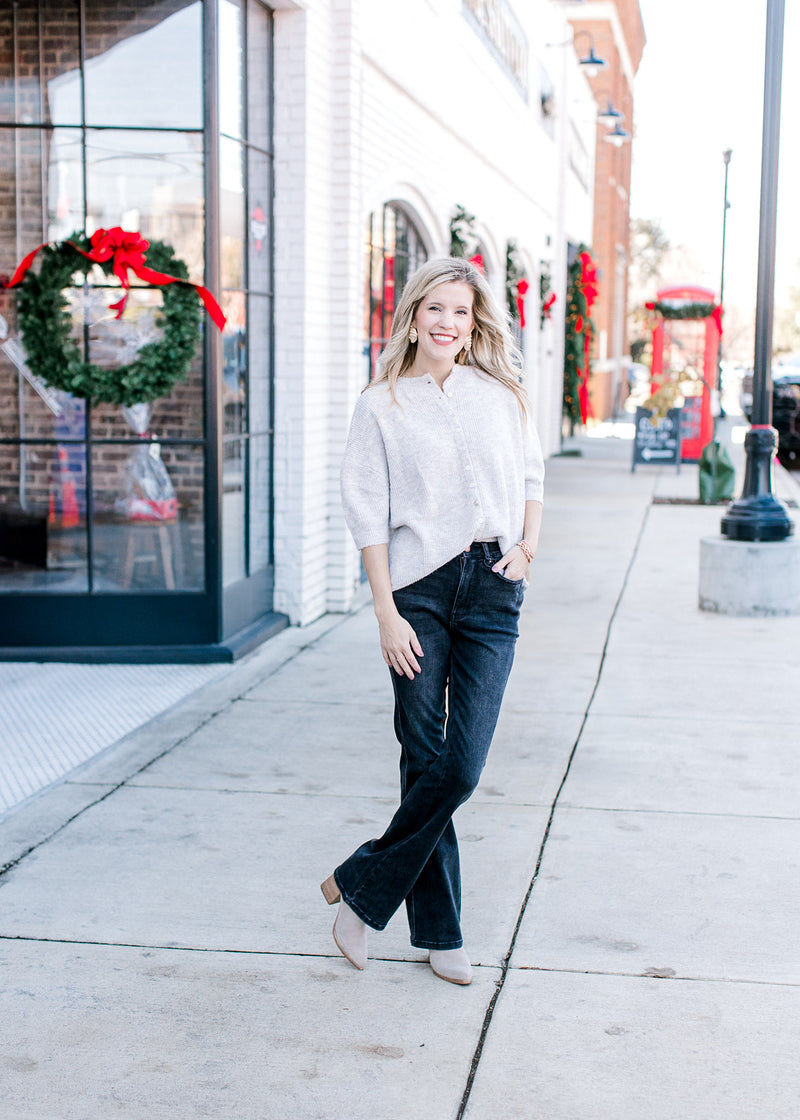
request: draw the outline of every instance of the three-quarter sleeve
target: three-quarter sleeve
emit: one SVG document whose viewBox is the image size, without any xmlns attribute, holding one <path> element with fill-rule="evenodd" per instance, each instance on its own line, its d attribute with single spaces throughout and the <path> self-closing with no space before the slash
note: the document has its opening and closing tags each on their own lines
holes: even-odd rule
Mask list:
<svg viewBox="0 0 800 1120">
<path fill-rule="evenodd" d="M 525 500 L 543 502 L 544 476 L 545 472 L 543 454 L 540 439 L 533 420 L 529 417 L 525 423 L 523 436 L 525 467 Z"/>
<path fill-rule="evenodd" d="M 388 463 L 382 434 L 374 414 L 362 395 L 357 403 L 352 419 L 340 473 L 341 494 L 345 520 L 358 550 L 376 544 L 388 544 L 390 537 L 390 504 Z"/>
</svg>

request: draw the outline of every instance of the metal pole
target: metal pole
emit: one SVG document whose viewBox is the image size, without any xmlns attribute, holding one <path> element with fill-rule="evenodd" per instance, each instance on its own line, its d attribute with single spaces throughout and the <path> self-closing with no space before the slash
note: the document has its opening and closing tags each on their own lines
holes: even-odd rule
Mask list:
<svg viewBox="0 0 800 1120">
<path fill-rule="evenodd" d="M 781 84 L 785 0 L 767 0 L 767 14 L 758 266 L 752 425 L 745 438 L 746 465 L 742 496 L 731 504 L 721 522 L 721 534 L 733 540 L 758 541 L 780 541 L 795 531 L 786 508 L 772 493 L 772 463 L 777 446 L 777 433 L 771 425 L 772 388 L 771 365 L 774 300 L 774 284 Z"/>
<path fill-rule="evenodd" d="M 720 290 L 719 302 L 721 310 L 721 322 L 724 315 L 724 283 L 727 212 L 730 206 L 728 199 L 728 178 L 732 149 L 727 149 L 722 153 L 725 167 L 724 186 L 724 201 L 722 235 Z M 717 389 L 720 396 L 720 417 L 725 415 L 721 402 L 722 392 L 722 372 L 721 368 L 722 354 L 722 333 L 720 333 L 717 358 Z"/>
</svg>

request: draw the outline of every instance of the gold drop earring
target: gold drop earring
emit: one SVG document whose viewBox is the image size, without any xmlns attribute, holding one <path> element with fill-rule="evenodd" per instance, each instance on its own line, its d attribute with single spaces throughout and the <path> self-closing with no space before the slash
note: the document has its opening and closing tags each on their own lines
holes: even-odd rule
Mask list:
<svg viewBox="0 0 800 1120">
<path fill-rule="evenodd" d="M 412 325 L 409 331 L 408 337 L 411 344 L 416 343 L 418 338 L 418 332 L 416 326 Z"/>
<path fill-rule="evenodd" d="M 468 352 L 472 349 L 472 336 L 470 333 L 466 338 L 464 342 L 464 350 Z"/>
</svg>

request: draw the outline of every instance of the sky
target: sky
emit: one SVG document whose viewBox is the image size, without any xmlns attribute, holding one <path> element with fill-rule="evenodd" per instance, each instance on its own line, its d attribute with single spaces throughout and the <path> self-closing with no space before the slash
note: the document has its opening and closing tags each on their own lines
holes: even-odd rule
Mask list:
<svg viewBox="0 0 800 1120">
<path fill-rule="evenodd" d="M 727 0 L 639 0 L 648 41 L 635 82 L 631 217 L 660 219 L 671 244 L 687 246 L 696 254 L 704 274 L 685 278 L 720 291 L 724 192 L 724 149 L 732 149 L 728 183 L 728 214 L 725 251 L 725 304 L 746 312 L 755 307 L 758 246 L 766 15 L 766 0 L 735 4 Z M 797 200 L 800 172 L 800 11 L 798 0 L 787 0 L 785 17 L 775 303 L 786 307 L 789 285 L 800 284 L 800 207 Z"/>
</svg>

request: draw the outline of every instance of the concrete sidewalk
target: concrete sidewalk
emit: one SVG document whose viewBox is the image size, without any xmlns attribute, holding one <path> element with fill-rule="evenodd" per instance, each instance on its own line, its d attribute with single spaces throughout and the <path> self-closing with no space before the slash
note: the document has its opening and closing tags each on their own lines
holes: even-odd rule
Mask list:
<svg viewBox="0 0 800 1120">
<path fill-rule="evenodd" d="M 409 945 L 403 913 L 372 939 L 369 969 L 359 974 L 335 951 L 319 883 L 358 842 L 380 832 L 396 804 L 397 778 L 389 686 L 370 609 L 281 634 L 246 661 L 0 822 L 0 954 L 5 982 L 0 1031 L 0 1115 L 7 1120 L 518 1120 L 796 1120 L 798 1113 L 800 826 L 797 684 L 800 667 L 800 619 L 733 619 L 697 611 L 698 540 L 719 530 L 719 508 L 651 503 L 653 498 L 696 494 L 696 469 L 631 468 L 629 442 L 583 439 L 579 455 L 549 462 L 546 522 L 506 702 L 481 787 L 457 817 L 463 861 L 465 942 L 477 971 L 469 989 L 442 983 Z M 797 485 L 782 472 L 778 492 L 795 497 Z"/>
</svg>

